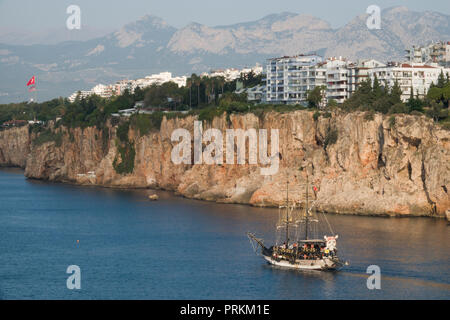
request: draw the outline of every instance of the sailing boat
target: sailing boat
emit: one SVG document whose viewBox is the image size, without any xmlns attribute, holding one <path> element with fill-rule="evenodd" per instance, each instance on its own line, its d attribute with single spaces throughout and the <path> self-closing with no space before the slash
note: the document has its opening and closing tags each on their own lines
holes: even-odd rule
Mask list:
<svg viewBox="0 0 450 320">
<path fill-rule="evenodd" d="M 280 220 L 277 226 L 277 233 L 286 236 L 281 240 L 278 236 L 277 243 L 269 248 L 266 247 L 263 240 L 258 238 L 252 233 L 247 233 L 254 250 L 257 254 L 259 249 L 262 256 L 269 264 L 285 268 L 305 270 L 336 270 L 349 263 L 341 261 L 337 254 L 337 243 L 338 235 L 327 236 L 325 235 L 322 239 L 310 237 L 311 233 L 316 233 L 318 229 L 316 225 L 319 221 L 309 206 L 308 183 L 308 176 L 307 174 L 306 185 L 306 198 L 303 215 L 298 215 L 297 205 L 295 202 L 290 205 L 289 200 L 289 183 L 287 180 L 286 195 L 286 205 L 279 208 L 280 212 Z M 326 220 L 332 235 L 333 232 L 327 220 Z"/>
</svg>

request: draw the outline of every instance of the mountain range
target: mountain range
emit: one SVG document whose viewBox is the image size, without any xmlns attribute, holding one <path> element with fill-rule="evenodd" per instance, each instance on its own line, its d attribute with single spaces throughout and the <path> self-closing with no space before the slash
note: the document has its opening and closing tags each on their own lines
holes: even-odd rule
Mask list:
<svg viewBox="0 0 450 320">
<path fill-rule="evenodd" d="M 256 63 L 263 64 L 266 59 L 271 57 L 314 52 L 324 56 L 344 56 L 350 59 L 374 58 L 381 61 L 402 60 L 405 48 L 415 44 L 425 44 L 431 41 L 450 40 L 450 16 L 432 11 L 416 12 L 404 7 L 394 7 L 383 10 L 381 14 L 381 30 L 369 30 L 366 25 L 368 15 L 364 14 L 356 17 L 340 28 L 332 28 L 328 22 L 313 16 L 288 12 L 269 15 L 256 21 L 214 27 L 193 23 L 179 29 L 171 26 L 159 17 L 147 15 L 105 36 L 85 41 L 67 41 L 54 44 L 40 44 L 24 45 L 0 44 L 0 103 L 29 100 L 30 96 L 25 87 L 26 82 L 33 74 L 37 77 L 38 100 L 48 99 L 59 96 L 67 96 L 74 91 L 88 89 L 99 83 L 112 83 L 123 78 L 134 79 L 163 71 L 170 71 L 176 75 L 199 73 L 215 68 L 252 66 Z"/>
</svg>

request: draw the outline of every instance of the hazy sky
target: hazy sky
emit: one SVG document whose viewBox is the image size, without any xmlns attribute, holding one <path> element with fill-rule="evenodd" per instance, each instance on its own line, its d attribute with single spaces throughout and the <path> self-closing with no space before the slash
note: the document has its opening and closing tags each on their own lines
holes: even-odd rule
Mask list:
<svg viewBox="0 0 450 320">
<path fill-rule="evenodd" d="M 160 0 L 129 0 L 125 1 L 109 0 L 0 0 L 0 29 L 17 29 L 39 31 L 51 28 L 65 27 L 65 22 L 67 18 L 66 9 L 70 4 L 80 5 L 82 16 L 82 24 L 101 29 L 116 29 L 129 22 L 133 21 L 146 14 L 151 14 L 159 16 L 175 27 L 181 27 L 191 22 L 196 22 L 212 26 L 255 20 L 272 13 L 279 13 L 285 11 L 310 14 L 326 20 L 334 27 L 341 26 L 357 15 L 365 13 L 366 8 L 374 3 L 382 8 L 401 5 L 417 11 L 430 10 L 450 14 L 450 0 L 405 0 L 401 1 L 377 0 L 344 0 L 340 1 L 332 0 L 307 1 L 295 0 Z"/>
</svg>

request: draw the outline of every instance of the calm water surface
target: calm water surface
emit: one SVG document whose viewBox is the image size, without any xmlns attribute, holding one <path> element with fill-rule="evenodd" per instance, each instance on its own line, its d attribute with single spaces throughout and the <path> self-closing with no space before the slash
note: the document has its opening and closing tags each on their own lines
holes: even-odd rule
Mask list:
<svg viewBox="0 0 450 320">
<path fill-rule="evenodd" d="M 245 232 L 252 231 L 270 241 L 274 236 L 274 225 L 278 217 L 277 210 L 235 205 L 224 205 L 184 199 L 165 192 L 159 192 L 160 202 L 147 202 L 148 190 L 116 190 L 55 184 L 26 180 L 21 170 L 1 169 L 0 174 L 0 299 L 398 299 L 450 299 L 450 228 L 445 221 L 422 218 L 401 219 L 328 215 L 329 220 L 338 234 L 340 252 L 352 265 L 337 273 L 285 271 L 271 267 L 253 253 Z M 382 273 L 382 289 L 370 291 L 366 286 L 368 265 L 380 265 Z M 66 286 L 66 270 L 69 265 L 78 265 L 81 269 L 81 290 L 68 290 Z"/>
</svg>

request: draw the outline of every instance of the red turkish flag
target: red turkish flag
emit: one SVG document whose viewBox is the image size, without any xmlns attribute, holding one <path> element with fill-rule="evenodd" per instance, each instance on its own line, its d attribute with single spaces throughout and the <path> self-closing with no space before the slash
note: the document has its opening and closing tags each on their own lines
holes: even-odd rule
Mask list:
<svg viewBox="0 0 450 320">
<path fill-rule="evenodd" d="M 34 85 L 35 83 L 35 76 L 34 76 L 28 81 L 27 86 Z"/>
</svg>

